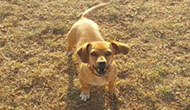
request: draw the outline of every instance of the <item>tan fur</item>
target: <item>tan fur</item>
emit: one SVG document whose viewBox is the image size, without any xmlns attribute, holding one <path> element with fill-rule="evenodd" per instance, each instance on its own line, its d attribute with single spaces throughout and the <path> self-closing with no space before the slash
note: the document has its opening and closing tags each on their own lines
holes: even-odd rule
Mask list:
<svg viewBox="0 0 190 110">
<path fill-rule="evenodd" d="M 89 94 L 90 89 L 91 85 L 95 85 L 102 86 L 107 84 L 108 82 L 108 87 L 111 93 L 115 94 L 117 90 L 115 87 L 115 82 L 117 75 L 117 71 L 115 62 L 113 60 L 114 55 L 122 53 L 127 54 L 129 50 L 129 47 L 125 44 L 113 41 L 111 42 L 104 41 L 104 40 L 99 31 L 98 25 L 93 21 L 87 18 L 86 17 L 90 15 L 97 10 L 109 4 L 110 3 L 104 3 L 95 6 L 85 11 L 82 15 L 81 19 L 79 20 L 73 25 L 68 34 L 68 45 L 67 49 L 69 55 L 72 53 L 72 49 L 76 46 L 76 52 L 80 61 L 81 61 L 79 71 L 79 78 L 82 86 L 81 91 L 82 97 L 88 94 Z M 100 62 L 105 62 L 107 68 L 104 70 L 106 70 L 105 74 L 100 76 L 96 68 L 99 63 Z M 84 99 L 83 97 L 82 100 Z"/>
</svg>

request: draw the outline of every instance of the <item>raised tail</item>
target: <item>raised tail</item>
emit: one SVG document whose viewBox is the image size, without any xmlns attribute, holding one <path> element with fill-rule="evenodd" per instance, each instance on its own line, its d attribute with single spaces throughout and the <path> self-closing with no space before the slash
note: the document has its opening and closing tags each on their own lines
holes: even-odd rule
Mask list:
<svg viewBox="0 0 190 110">
<path fill-rule="evenodd" d="M 87 17 L 86 18 L 93 14 L 94 12 L 104 7 L 109 4 L 111 3 L 102 3 L 100 4 L 99 4 L 90 8 L 83 12 L 83 15 L 82 13 L 81 18 L 83 17 Z"/>
</svg>

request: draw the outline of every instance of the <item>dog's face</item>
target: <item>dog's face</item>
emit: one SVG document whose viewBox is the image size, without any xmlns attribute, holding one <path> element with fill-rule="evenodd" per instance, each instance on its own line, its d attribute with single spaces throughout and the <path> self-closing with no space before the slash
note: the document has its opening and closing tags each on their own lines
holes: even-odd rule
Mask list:
<svg viewBox="0 0 190 110">
<path fill-rule="evenodd" d="M 116 42 L 110 42 L 100 41 L 102 42 L 97 42 L 87 43 L 77 50 L 77 53 L 80 58 L 82 62 L 87 63 L 94 69 L 96 75 L 97 74 L 99 76 L 104 76 L 109 68 L 113 61 L 113 56 L 117 54 L 124 53 L 122 54 L 127 54 L 129 50 L 129 49 L 128 45 L 122 43 Z"/>
</svg>

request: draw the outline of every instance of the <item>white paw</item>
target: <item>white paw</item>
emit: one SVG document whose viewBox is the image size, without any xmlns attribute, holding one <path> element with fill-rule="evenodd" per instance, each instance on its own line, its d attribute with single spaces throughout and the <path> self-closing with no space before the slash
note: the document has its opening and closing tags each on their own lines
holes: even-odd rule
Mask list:
<svg viewBox="0 0 190 110">
<path fill-rule="evenodd" d="M 90 94 L 85 94 L 81 93 L 80 96 L 81 100 L 84 101 L 85 101 L 90 98 Z"/>
<path fill-rule="evenodd" d="M 66 55 L 71 56 L 73 54 L 72 51 L 70 51 L 66 53 L 68 54 Z"/>
</svg>

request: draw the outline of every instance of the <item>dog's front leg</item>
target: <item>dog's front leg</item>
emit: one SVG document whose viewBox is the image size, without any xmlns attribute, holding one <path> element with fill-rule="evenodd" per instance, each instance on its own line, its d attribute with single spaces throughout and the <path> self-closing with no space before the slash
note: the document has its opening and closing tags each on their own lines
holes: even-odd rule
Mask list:
<svg viewBox="0 0 190 110">
<path fill-rule="evenodd" d="M 109 82 L 108 85 L 109 90 L 111 94 L 111 95 L 115 95 L 115 97 L 118 93 L 118 91 L 116 87 L 115 86 L 115 82 L 116 78 L 115 78 Z"/>
<path fill-rule="evenodd" d="M 81 100 L 85 101 L 90 98 L 90 91 L 91 85 L 87 83 L 83 82 L 85 81 L 80 80 L 81 86 L 82 84 L 81 91 L 81 95 L 80 93 Z"/>
</svg>

